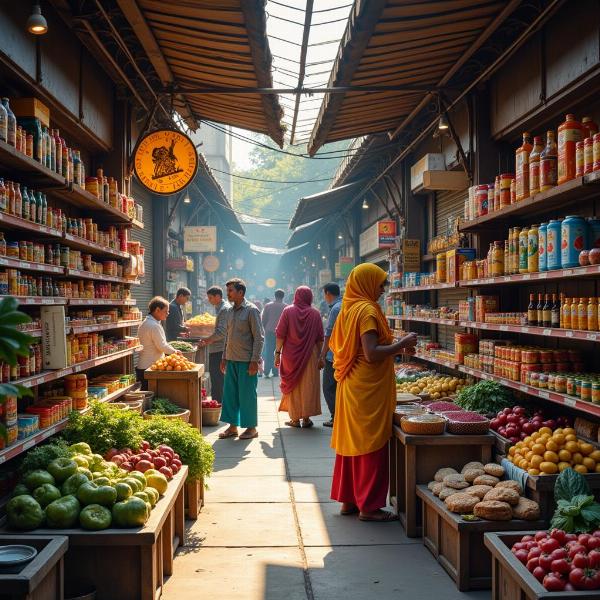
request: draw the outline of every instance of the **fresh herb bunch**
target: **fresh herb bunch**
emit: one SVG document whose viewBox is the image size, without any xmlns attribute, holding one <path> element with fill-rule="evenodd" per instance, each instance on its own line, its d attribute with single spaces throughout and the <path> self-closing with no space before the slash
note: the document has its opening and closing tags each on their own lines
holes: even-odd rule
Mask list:
<svg viewBox="0 0 600 600">
<path fill-rule="evenodd" d="M 182 352 L 192 352 L 196 349 L 194 345 L 188 342 L 182 341 L 172 341 L 174 342 L 170 342 L 170 345 L 177 350 L 178 350 Z"/>
<path fill-rule="evenodd" d="M 199 430 L 179 419 L 168 419 L 160 417 L 141 421 L 141 436 L 154 447 L 160 444 L 166 444 L 179 454 L 182 462 L 188 466 L 190 480 L 197 480 L 208 477 L 212 471 L 215 454 L 213 448 L 204 439 Z"/>
<path fill-rule="evenodd" d="M 151 403 L 151 408 L 148 412 L 153 415 L 169 415 L 182 413 L 184 409 L 171 402 L 171 401 L 165 398 L 154 398 Z"/>
<path fill-rule="evenodd" d="M 513 398 L 511 392 L 506 388 L 500 384 L 494 381 L 482 381 L 474 385 L 466 387 L 461 390 L 454 401 L 463 409 L 478 412 L 482 414 L 495 414 L 504 408 L 514 404 Z"/>
<path fill-rule="evenodd" d="M 93 401 L 88 411 L 84 414 L 74 411 L 70 413 L 69 422 L 64 431 L 64 436 L 70 443 L 83 442 L 90 443 L 96 452 L 104 454 L 112 448 L 128 448 L 138 449 L 143 439 L 140 433 L 140 425 L 143 420 L 135 411 L 127 411 L 116 408 L 107 403 Z"/>
<path fill-rule="evenodd" d="M 568 533 L 582 533 L 596 530 L 600 525 L 600 504 L 596 502 L 586 479 L 572 468 L 568 468 L 560 473 L 555 484 L 554 495 L 557 504 L 557 508 L 552 518 L 551 527 L 563 530 Z"/>
<path fill-rule="evenodd" d="M 59 438 L 45 444 L 33 448 L 27 452 L 21 462 L 20 469 L 23 475 L 24 474 L 37 469 L 46 469 L 47 465 L 55 459 L 69 457 L 68 444 L 63 440 Z"/>
</svg>

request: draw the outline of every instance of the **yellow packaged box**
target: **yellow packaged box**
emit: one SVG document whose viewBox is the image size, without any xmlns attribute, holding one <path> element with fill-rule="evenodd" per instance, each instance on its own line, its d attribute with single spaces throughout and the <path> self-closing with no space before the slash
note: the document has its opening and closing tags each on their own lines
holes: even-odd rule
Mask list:
<svg viewBox="0 0 600 600">
<path fill-rule="evenodd" d="M 39 119 L 43 126 L 50 127 L 50 109 L 37 98 L 10 98 L 10 105 L 12 110 L 17 117 L 29 117 Z"/>
<path fill-rule="evenodd" d="M 460 278 L 461 267 L 464 262 L 474 260 L 476 256 L 476 250 L 472 248 L 459 248 L 446 251 L 446 282 L 453 283 L 459 280 Z"/>
</svg>

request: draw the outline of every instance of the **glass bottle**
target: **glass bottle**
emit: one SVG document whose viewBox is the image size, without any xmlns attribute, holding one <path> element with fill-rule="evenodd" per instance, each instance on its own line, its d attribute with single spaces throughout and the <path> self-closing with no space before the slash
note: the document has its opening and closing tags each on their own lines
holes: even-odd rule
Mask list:
<svg viewBox="0 0 600 600">
<path fill-rule="evenodd" d="M 28 191 L 26 186 L 23 186 L 22 193 L 22 206 L 21 217 L 26 220 L 29 220 L 30 216 L 30 200 Z"/>
<path fill-rule="evenodd" d="M 68 182 L 68 168 L 69 162 L 68 160 L 69 150 L 67 147 L 63 138 L 61 138 L 62 156 L 62 162 L 61 160 L 62 168 L 61 174 Z"/>
<path fill-rule="evenodd" d="M 79 151 L 74 149 L 73 154 L 73 176 L 72 180 L 74 184 L 80 185 L 80 170 L 81 162 L 79 156 Z"/>
<path fill-rule="evenodd" d="M 537 326 L 537 311 L 535 301 L 535 294 L 531 292 L 530 297 L 530 301 L 528 306 L 527 317 L 527 322 L 529 326 Z"/>
<path fill-rule="evenodd" d="M 516 202 L 528 198 L 530 194 L 529 189 L 529 157 L 533 147 L 531 143 L 531 138 L 529 132 L 523 132 L 523 144 L 517 149 L 516 154 Z"/>
<path fill-rule="evenodd" d="M 550 299 L 551 298 L 550 294 L 545 294 L 545 300 L 543 308 L 543 327 L 547 328 L 551 327 L 552 321 L 552 305 Z"/>
<path fill-rule="evenodd" d="M 0 256 L 6 256 L 6 241 L 4 237 L 4 233 L 0 231 Z"/>
<path fill-rule="evenodd" d="M 556 293 L 555 292 L 552 296 L 551 322 L 551 328 L 559 328 L 560 326 L 561 310 L 561 306 L 560 302 Z"/>
<path fill-rule="evenodd" d="M 56 165 L 55 169 L 58 174 L 62 174 L 62 141 L 59 132 L 58 128 L 53 130 L 54 134 L 56 151 Z"/>
<path fill-rule="evenodd" d="M 8 208 L 7 212 L 12 215 L 16 214 L 15 213 L 15 192 L 13 182 L 9 181 L 6 182 L 8 202 L 7 206 Z"/>
<path fill-rule="evenodd" d="M 20 184 L 15 182 L 14 185 L 15 193 L 14 214 L 18 217 L 22 217 L 22 196 L 20 188 Z"/>
<path fill-rule="evenodd" d="M 9 104 L 9 99 L 5 97 L 2 98 L 2 103 L 7 114 L 7 130 L 6 141 L 10 146 L 16 147 L 16 142 L 17 122 L 16 117 L 12 111 Z"/>
<path fill-rule="evenodd" d="M 566 300 L 565 295 L 561 293 L 560 296 L 560 319 L 559 324 L 560 322 L 560 328 L 564 328 L 564 307 Z"/>
<path fill-rule="evenodd" d="M 5 107 L 1 101 L 0 104 L 0 140 L 7 143 L 8 131 L 8 115 Z"/>
<path fill-rule="evenodd" d="M 570 317 L 571 321 L 571 329 L 578 329 L 579 321 L 579 311 L 578 313 L 579 299 L 573 297 L 571 305 L 571 313 Z"/>
<path fill-rule="evenodd" d="M 543 326 L 544 319 L 543 312 L 544 305 L 543 298 L 543 294 L 539 292 L 538 297 L 538 301 L 536 309 L 537 311 L 537 321 L 539 327 Z"/>
<path fill-rule="evenodd" d="M 6 212 L 7 208 L 7 189 L 4 183 L 4 182 L 3 178 L 0 178 L 0 211 L 2 212 Z"/>
<path fill-rule="evenodd" d="M 46 126 L 42 127 L 41 144 L 42 151 L 41 154 L 41 162 L 43 166 L 47 166 L 48 156 L 47 132 Z"/>
<path fill-rule="evenodd" d="M 588 302 L 587 309 L 587 325 L 589 331 L 599 331 L 598 316 L 598 299 L 594 297 L 590 297 Z"/>
<path fill-rule="evenodd" d="M 558 152 L 554 131 L 547 131 L 547 141 L 546 146 L 540 155 L 540 192 L 546 191 L 557 185 L 557 166 Z"/>
<path fill-rule="evenodd" d="M 586 298 L 580 298 L 578 306 L 578 329 L 584 331 L 588 329 L 587 318 L 587 309 L 588 303 Z"/>
<path fill-rule="evenodd" d="M 54 134 L 54 130 L 50 130 L 49 133 L 50 158 L 50 167 L 53 172 L 56 172 L 56 154 L 57 150 L 56 145 L 56 140 Z"/>
<path fill-rule="evenodd" d="M 48 211 L 47 201 L 46 194 L 40 193 L 41 203 L 41 214 L 38 215 L 41 224 L 47 224 L 48 220 L 48 214 L 53 211 Z"/>
</svg>

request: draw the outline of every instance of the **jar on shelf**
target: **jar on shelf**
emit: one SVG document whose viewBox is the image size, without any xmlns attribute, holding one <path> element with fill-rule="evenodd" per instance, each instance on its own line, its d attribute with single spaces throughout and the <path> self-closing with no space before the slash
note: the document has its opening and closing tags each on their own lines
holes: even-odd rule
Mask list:
<svg viewBox="0 0 600 600">
<path fill-rule="evenodd" d="M 561 220 L 551 220 L 547 227 L 547 244 L 546 248 L 547 260 L 547 270 L 556 270 L 561 268 Z"/>
<path fill-rule="evenodd" d="M 584 249 L 588 247 L 588 229 L 586 221 L 583 217 L 570 215 L 566 217 L 562 222 L 561 227 L 561 264 L 562 268 L 570 268 L 579 266 L 579 253 Z"/>
</svg>

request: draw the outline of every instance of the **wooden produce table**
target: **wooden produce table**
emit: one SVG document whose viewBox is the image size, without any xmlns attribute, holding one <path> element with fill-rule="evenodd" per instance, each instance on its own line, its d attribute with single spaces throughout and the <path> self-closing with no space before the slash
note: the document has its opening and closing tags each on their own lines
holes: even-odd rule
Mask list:
<svg viewBox="0 0 600 600">
<path fill-rule="evenodd" d="M 416 492 L 423 504 L 423 543 L 455 582 L 460 591 L 488 589 L 492 586 L 492 567 L 491 558 L 484 545 L 484 533 L 498 531 L 520 531 L 524 529 L 546 529 L 545 521 L 527 521 L 514 519 L 510 521 L 491 521 L 487 520 L 469 521 L 462 520 L 461 515 L 450 512 L 443 501 L 439 500 L 425 485 L 419 485 Z"/>
<path fill-rule="evenodd" d="M 122 529 L 114 528 L 93 532 L 77 529 L 36 529 L 31 535 L 60 535 L 69 537 L 69 548 L 65 556 L 65 580 L 67 585 L 78 586 L 82 584 L 95 586 L 97 600 L 154 600 L 161 595 L 164 576 L 172 575 L 174 554 L 179 545 L 183 545 L 185 536 L 184 497 L 183 489 L 188 469 L 184 465 L 170 482 L 166 493 L 155 505 L 147 522 L 143 527 Z"/>
<path fill-rule="evenodd" d="M 519 532 L 501 533 L 485 533 L 485 545 L 492 557 L 492 600 L 599 600 L 600 590 L 588 591 L 575 591 L 549 592 L 533 576 L 521 562 L 517 560 L 510 550 L 512 544 L 518 541 L 525 535 L 529 534 L 534 535 L 535 531 L 524 530 Z"/>
<path fill-rule="evenodd" d="M 0 573 L 0 599 L 21 600 L 63 600 L 64 596 L 63 565 L 63 559 L 68 547 L 68 538 L 60 535 L 39 536 L 32 534 L 22 535 L 0 535 L 0 547 L 13 544 L 34 546 L 39 553 L 17 573 Z"/>
<path fill-rule="evenodd" d="M 421 507 L 416 495 L 416 485 L 429 483 L 434 477 L 437 470 L 444 467 L 452 467 L 459 471 L 469 461 L 491 462 L 492 448 L 495 441 L 491 434 L 477 435 L 455 435 L 446 433 L 441 435 L 421 435 L 407 434 L 394 424 L 392 437 L 390 441 L 390 501 L 397 513 L 408 537 L 419 537 L 421 533 Z"/>
<path fill-rule="evenodd" d="M 193 426 L 201 430 L 201 410 L 200 405 L 201 387 L 201 383 L 200 379 L 204 372 L 204 364 L 197 364 L 193 370 L 185 371 L 156 371 L 147 369 L 144 373 L 145 378 L 148 382 L 149 390 L 155 393 L 155 397 L 165 397 L 175 404 L 185 409 L 189 409 L 191 413 L 190 421 Z"/>
</svg>

